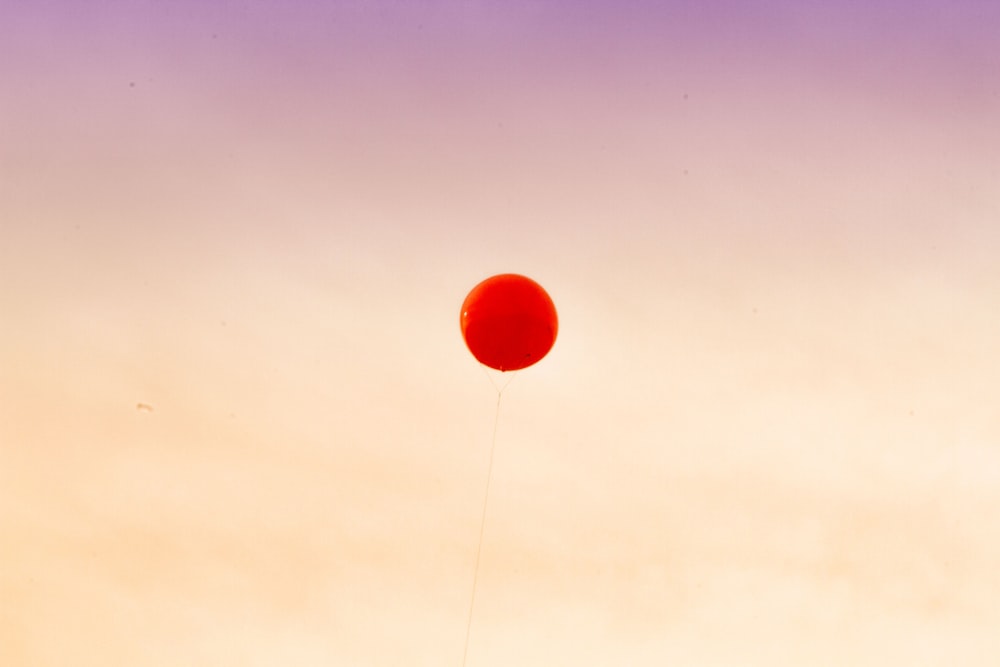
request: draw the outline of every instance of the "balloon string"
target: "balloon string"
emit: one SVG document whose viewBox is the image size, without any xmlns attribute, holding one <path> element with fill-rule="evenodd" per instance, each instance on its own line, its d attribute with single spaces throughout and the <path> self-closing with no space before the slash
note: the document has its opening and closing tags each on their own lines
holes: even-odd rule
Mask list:
<svg viewBox="0 0 1000 667">
<path fill-rule="evenodd" d="M 475 604 L 482 547 L 485 529 L 485 525 L 496 445 L 496 437 L 502 396 L 503 392 L 514 378 L 515 373 L 511 373 L 511 377 L 504 383 L 502 387 L 498 387 L 487 371 L 487 375 L 497 392 L 497 397 L 486 485 L 481 515 L 479 535 L 474 568 L 474 574 L 468 615 L 462 664 L 465 667 L 467 660 L 473 615 Z"/>
<path fill-rule="evenodd" d="M 480 367 L 495 390 L 500 394 L 504 391 L 517 375 L 518 371 L 510 371 L 507 379 L 502 386 L 499 386 L 491 373 L 485 365 L 480 365 Z"/>
</svg>

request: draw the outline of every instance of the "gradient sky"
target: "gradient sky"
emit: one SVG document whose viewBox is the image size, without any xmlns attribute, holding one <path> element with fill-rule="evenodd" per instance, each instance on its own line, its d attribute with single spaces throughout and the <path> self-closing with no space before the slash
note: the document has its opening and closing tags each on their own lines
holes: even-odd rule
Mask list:
<svg viewBox="0 0 1000 667">
<path fill-rule="evenodd" d="M 0 8 L 0 657 L 2 665 L 460 665 L 496 395 L 459 338 L 458 309 L 467 291 L 488 275 L 514 270 L 547 287 L 560 313 L 560 338 L 546 360 L 520 373 L 504 394 L 468 665 L 995 665 L 1000 658 L 1000 409 L 1000 3 L 984 0 L 905 2 L 183 2 L 4 2 Z"/>
</svg>

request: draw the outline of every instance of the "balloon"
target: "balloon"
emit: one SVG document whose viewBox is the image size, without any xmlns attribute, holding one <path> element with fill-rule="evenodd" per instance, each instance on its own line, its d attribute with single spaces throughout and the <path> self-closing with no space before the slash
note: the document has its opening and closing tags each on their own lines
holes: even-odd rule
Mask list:
<svg viewBox="0 0 1000 667">
<path fill-rule="evenodd" d="M 524 276 L 515 274 L 501 274 L 486 279 L 471 290 L 462 305 L 460 321 L 462 334 L 471 353 L 482 364 L 501 371 L 513 371 L 528 367 L 542 359 L 554 345 L 558 328 L 558 320 L 554 304 L 544 289 L 536 282 Z"/>
</svg>

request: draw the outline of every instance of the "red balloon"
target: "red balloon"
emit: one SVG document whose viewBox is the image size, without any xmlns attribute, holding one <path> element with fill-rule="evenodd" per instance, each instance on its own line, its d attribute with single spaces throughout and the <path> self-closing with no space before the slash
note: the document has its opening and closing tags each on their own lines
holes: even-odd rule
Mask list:
<svg viewBox="0 0 1000 667">
<path fill-rule="evenodd" d="M 518 370 L 532 365 L 544 357 L 554 345 L 558 328 L 558 320 L 554 304 L 548 294 L 539 284 L 527 277 L 515 274 L 502 274 L 488 278 L 472 289 L 462 305 L 460 321 L 462 334 L 470 351 L 476 359 L 485 365 L 501 371 Z"/>
</svg>

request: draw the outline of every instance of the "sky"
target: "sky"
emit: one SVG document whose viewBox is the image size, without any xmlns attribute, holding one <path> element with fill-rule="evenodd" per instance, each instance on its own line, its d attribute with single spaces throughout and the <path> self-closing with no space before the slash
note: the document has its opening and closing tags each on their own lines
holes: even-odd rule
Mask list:
<svg viewBox="0 0 1000 667">
<path fill-rule="evenodd" d="M 838 2 L 558 2 L 53 1 L 0 3 L 0 663 L 7 665 L 461 665 L 494 419 L 496 447 L 467 665 L 995 665 L 1000 657 L 1000 410 L 1000 39 L 1000 4 L 986 0 Z M 545 286 L 559 310 L 559 339 L 545 360 L 516 374 L 501 398 L 460 339 L 459 306 L 480 280 L 505 271 L 526 274 Z"/>
</svg>

